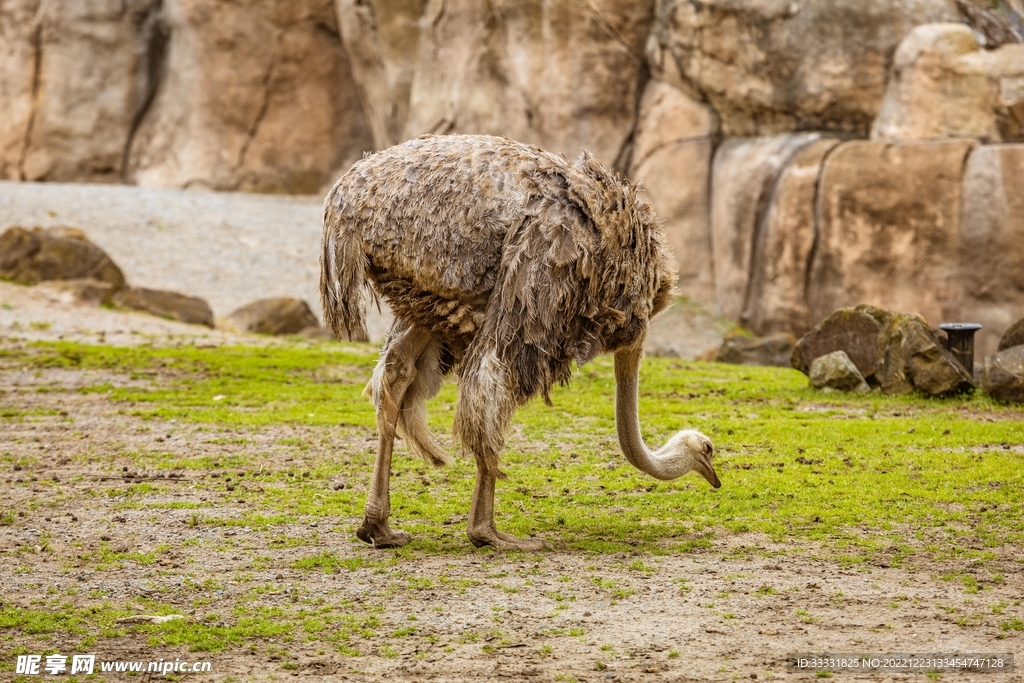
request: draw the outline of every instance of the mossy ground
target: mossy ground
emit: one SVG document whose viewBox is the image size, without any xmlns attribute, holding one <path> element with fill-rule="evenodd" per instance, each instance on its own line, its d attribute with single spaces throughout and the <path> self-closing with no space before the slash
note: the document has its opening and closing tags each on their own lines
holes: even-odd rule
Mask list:
<svg viewBox="0 0 1024 683">
<path fill-rule="evenodd" d="M 501 613 L 478 609 L 492 626 L 468 628 L 448 640 L 422 622 L 433 615 L 412 611 L 398 618 L 389 605 L 406 600 L 443 600 L 487 590 L 508 601 L 535 594 L 552 616 L 571 614 L 575 600 L 627 605 L 661 577 L 677 598 L 692 588 L 687 577 L 669 576 L 671 566 L 715 556 L 726 562 L 809 563 L 867 574 L 881 566 L 922 574 L 956 588 L 975 608 L 945 603 L 961 629 L 991 622 L 995 636 L 1016 637 L 1024 611 L 1013 599 L 993 600 L 989 610 L 984 596 L 1020 587 L 1019 549 L 1024 538 L 1024 412 L 977 395 L 952 399 L 821 394 L 796 371 L 647 358 L 641 376 L 641 421 L 648 443 L 659 444 L 681 427 L 699 428 L 713 439 L 722 489 L 713 490 L 694 474 L 674 482 L 655 482 L 624 464 L 614 435 L 612 358 L 600 357 L 552 394 L 553 408 L 537 401 L 518 411 L 502 463 L 510 478 L 498 485 L 497 524 L 514 534 L 543 536 L 554 549 L 534 555 L 472 549 L 463 531 L 474 471 L 466 458 L 445 469 L 431 469 L 399 447 L 392 482 L 393 526 L 411 532 L 414 542 L 398 551 L 374 552 L 353 540 L 375 451 L 372 408 L 361 394 L 377 355 L 370 346 L 295 341 L 261 347 L 109 347 L 67 343 L 5 344 L 0 354 L 3 387 L 0 429 L 12 436 L 0 444 L 0 480 L 9 494 L 0 523 L 10 540 L 0 553 L 3 571 L 23 585 L 0 602 L 0 649 L 52 651 L 55 646 L 120 650 L 127 642 L 185 652 L 252 652 L 284 673 L 297 662 L 295 652 L 385 663 L 434 650 L 491 656 L 519 642 Z M 549 674 L 581 677 L 573 667 L 559 671 L 549 642 L 585 641 L 589 629 L 578 620 L 541 628 L 537 654 Z M 450 429 L 457 387 L 449 382 L 430 406 L 432 427 L 444 436 Z M 743 571 L 749 601 L 783 600 L 787 589 Z M 183 613 L 190 618 L 158 625 L 119 625 L 116 619 L 132 614 Z M 733 624 L 740 607 L 730 606 L 732 588 L 705 602 L 723 624 Z M 533 578 L 547 562 L 565 566 L 542 590 Z M 811 603 L 790 615 L 803 628 L 821 618 Z M 131 589 L 110 590 L 114 575 L 127 577 Z M 81 532 L 67 532 L 69 518 L 81 518 Z M 842 595 L 822 604 L 843 608 Z M 478 576 L 464 572 L 468 562 L 481 569 Z M 5 657 L 0 671 L 13 669 L 13 658 Z M 665 661 L 684 659 L 671 647 Z"/>
</svg>

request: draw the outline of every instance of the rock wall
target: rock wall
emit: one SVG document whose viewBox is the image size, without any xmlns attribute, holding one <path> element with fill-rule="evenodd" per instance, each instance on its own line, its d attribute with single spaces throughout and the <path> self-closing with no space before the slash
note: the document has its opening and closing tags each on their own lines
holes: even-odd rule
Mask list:
<svg viewBox="0 0 1024 683">
<path fill-rule="evenodd" d="M 979 357 L 995 352 L 1000 334 L 1024 313 L 1024 144 L 981 145 L 974 139 L 894 142 L 820 140 L 802 147 L 775 168 L 769 162 L 797 138 L 790 135 L 763 139 L 729 140 L 715 156 L 715 176 L 722 176 L 716 200 L 733 212 L 723 220 L 713 220 L 715 242 L 723 247 L 715 253 L 717 303 L 726 314 L 762 335 L 785 331 L 802 334 L 837 308 L 867 303 L 892 310 L 918 313 L 931 323 L 969 321 L 984 325 L 975 339 Z"/>
<path fill-rule="evenodd" d="M 454 0 L 95 0 L 86 3 L 3 0 L 0 16 L 0 179 L 102 182 L 269 192 L 319 194 L 358 156 L 424 133 L 489 133 L 506 135 L 575 157 L 583 147 L 645 188 L 664 225 L 679 267 L 681 293 L 707 303 L 758 333 L 804 332 L 837 306 L 866 303 L 923 314 L 931 323 L 960 317 L 983 322 L 982 349 L 1011 321 L 1024 315 L 1021 143 L 1024 139 L 1024 45 L 1015 43 L 1020 17 L 1004 25 L 986 9 L 957 0 Z"/>
<path fill-rule="evenodd" d="M 148 57 L 161 41 L 159 0 L 96 0 L 86 3 L 50 3 L 39 0 L 15 0 L 4 2 L 0 16 L 0 97 L 5 111 L 0 120 L 0 177 L 7 179 L 116 182 L 121 181 L 127 144 L 153 86 Z"/>
<path fill-rule="evenodd" d="M 95 0 L 59 4 L 42 0 L 10 0 L 0 13 L 0 90 L 7 115 L 0 117 L 0 178 L 46 181 L 131 182 L 142 185 L 301 193 L 314 193 L 373 144 L 342 45 L 333 6 L 318 0 L 225 3 L 214 0 Z"/>
<path fill-rule="evenodd" d="M 426 133 L 480 133 L 505 135 L 575 157 L 584 147 L 606 163 L 623 166 L 645 77 L 644 45 L 652 27 L 654 1 L 598 0 L 563 2 L 504 0 L 482 3 L 471 0 L 402 0 L 398 2 L 337 0 L 338 17 L 377 149 Z"/>
<path fill-rule="evenodd" d="M 723 134 L 739 136 L 761 135 L 803 130 L 841 131 L 866 136 L 882 101 L 891 55 L 904 36 L 918 24 L 958 20 L 955 0 L 710 0 L 696 3 L 689 0 L 660 0 L 656 27 L 650 46 L 652 61 L 671 73 L 673 78 L 711 104 L 721 117 Z"/>
</svg>

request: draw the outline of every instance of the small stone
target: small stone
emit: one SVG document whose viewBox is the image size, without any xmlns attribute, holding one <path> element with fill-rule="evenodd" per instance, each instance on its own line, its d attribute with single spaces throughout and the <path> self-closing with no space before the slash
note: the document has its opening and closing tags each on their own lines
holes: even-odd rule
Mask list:
<svg viewBox="0 0 1024 683">
<path fill-rule="evenodd" d="M 844 350 L 838 350 L 815 359 L 811 364 L 809 374 L 811 384 L 817 388 L 863 393 L 869 391 L 869 387 L 864 378 Z"/>
<path fill-rule="evenodd" d="M 299 333 L 310 327 L 319 327 L 319 323 L 306 302 L 295 298 L 283 297 L 258 300 L 232 312 L 225 321 L 225 328 L 238 332 L 248 332 L 275 335 L 285 335 Z"/>
<path fill-rule="evenodd" d="M 125 308 L 144 312 L 161 317 L 192 324 L 214 328 L 214 316 L 209 304 L 203 299 L 172 291 L 158 290 L 139 287 L 128 287 L 114 295 L 114 302 Z"/>
<path fill-rule="evenodd" d="M 111 304 L 115 289 L 113 284 L 90 278 L 77 278 L 66 280 L 59 280 L 41 283 L 39 287 L 51 301 L 64 305 L 80 306 L 96 308 Z"/>
</svg>

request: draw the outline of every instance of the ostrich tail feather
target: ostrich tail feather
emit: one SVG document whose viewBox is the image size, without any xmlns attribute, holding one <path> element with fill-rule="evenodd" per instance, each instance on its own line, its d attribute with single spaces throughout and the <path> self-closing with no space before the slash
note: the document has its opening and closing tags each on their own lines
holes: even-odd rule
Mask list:
<svg viewBox="0 0 1024 683">
<path fill-rule="evenodd" d="M 321 303 L 325 326 L 332 331 L 336 338 L 354 341 L 368 341 L 365 316 L 365 294 L 368 287 L 365 270 L 366 264 L 358 236 L 346 227 L 338 209 L 334 204 L 335 192 L 331 191 L 325 203 L 322 243 L 320 289 Z"/>
</svg>

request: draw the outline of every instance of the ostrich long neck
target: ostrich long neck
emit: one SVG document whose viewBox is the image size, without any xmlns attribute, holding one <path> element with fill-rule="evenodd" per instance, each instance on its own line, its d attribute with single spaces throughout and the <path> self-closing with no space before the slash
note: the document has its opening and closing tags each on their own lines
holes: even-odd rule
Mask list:
<svg viewBox="0 0 1024 683">
<path fill-rule="evenodd" d="M 690 463 L 681 463 L 675 458 L 668 458 L 666 453 L 650 451 L 642 439 L 638 411 L 639 366 L 643 354 L 642 343 L 632 347 L 622 348 L 615 352 L 614 362 L 616 382 L 616 426 L 619 443 L 625 457 L 633 466 L 655 478 L 665 480 L 677 478 L 690 469 Z"/>
</svg>

